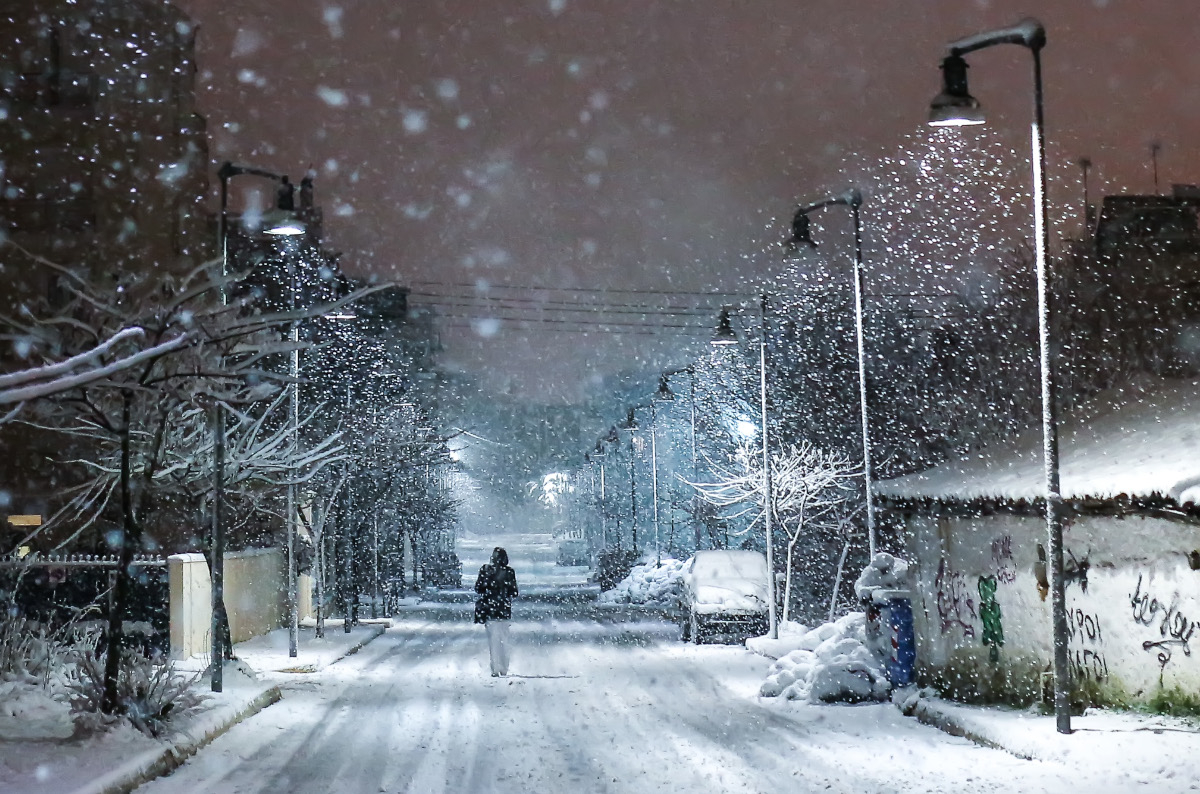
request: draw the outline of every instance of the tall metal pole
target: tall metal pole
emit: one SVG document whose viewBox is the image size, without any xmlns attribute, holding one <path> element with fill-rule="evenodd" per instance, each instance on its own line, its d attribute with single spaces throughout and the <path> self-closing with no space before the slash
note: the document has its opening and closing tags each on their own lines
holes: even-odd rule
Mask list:
<svg viewBox="0 0 1200 794">
<path fill-rule="evenodd" d="M 656 409 L 651 400 L 651 423 L 650 427 L 651 449 L 652 477 L 653 515 L 654 536 L 656 559 L 656 565 L 661 565 L 660 531 L 659 516 L 658 493 L 657 459 L 656 450 Z"/>
<path fill-rule="evenodd" d="M 380 599 L 380 578 L 379 539 L 378 516 L 373 514 L 372 540 L 373 550 L 373 597 L 371 609 L 371 618 L 378 618 L 378 603 Z"/>
<path fill-rule="evenodd" d="M 353 579 L 353 542 L 351 530 L 354 524 L 353 505 L 353 478 L 348 476 L 346 498 L 344 557 L 344 568 L 345 582 L 343 588 L 344 619 L 343 621 L 344 633 L 351 633 L 352 611 L 352 593 L 355 586 Z M 346 390 L 345 415 L 348 422 L 350 414 L 351 386 L 348 380 Z M 347 467 L 351 466 L 348 460 Z"/>
<path fill-rule="evenodd" d="M 760 389 L 764 508 L 763 512 L 767 563 L 769 610 L 769 632 L 772 639 L 778 639 L 778 629 L 776 609 L 776 587 L 771 516 L 772 508 L 772 475 L 769 449 L 766 354 L 767 350 L 767 294 L 761 296 L 760 308 L 761 328 L 760 351 Z"/>
<path fill-rule="evenodd" d="M 1035 119 L 1032 132 L 1033 154 L 1034 214 L 1035 218 L 1040 360 L 1043 431 L 1043 451 L 1046 487 L 1046 514 L 1051 572 L 1051 602 L 1054 646 L 1054 695 L 1057 730 L 1061 733 L 1071 733 L 1070 696 L 1069 635 L 1065 597 L 1062 503 L 1057 428 L 1057 408 L 1054 379 L 1054 358 L 1051 346 L 1052 312 L 1048 256 L 1049 234 L 1046 199 L 1045 148 L 1042 69 L 1040 54 L 1045 39 L 1030 46 L 1033 57 L 1035 92 Z"/>
<path fill-rule="evenodd" d="M 212 567 L 211 572 L 212 600 L 212 611 L 210 627 L 211 652 L 211 691 L 223 692 L 223 665 L 225 656 L 224 637 L 226 615 L 223 605 L 223 560 L 225 540 L 222 524 L 222 504 L 224 497 L 225 429 L 223 412 L 219 403 L 212 407 L 212 426 L 214 441 L 214 489 L 212 509 Z"/>
<path fill-rule="evenodd" d="M 635 428 L 631 426 L 629 448 L 630 462 L 629 466 L 630 478 L 631 512 L 631 536 L 633 551 L 638 553 L 637 532 L 637 521 L 636 498 L 635 476 L 634 459 L 635 452 L 634 443 L 634 438 Z"/>
<path fill-rule="evenodd" d="M 691 474 L 693 483 L 698 482 L 696 432 L 695 367 L 691 365 L 688 369 L 690 377 L 690 435 L 691 457 Z M 694 550 L 700 550 L 702 538 L 701 527 L 698 514 L 698 494 L 693 487 L 692 500 L 693 505 L 692 516 L 694 531 Z"/>
<path fill-rule="evenodd" d="M 225 442 L 224 413 L 217 403 L 212 409 L 211 420 L 211 429 L 214 445 L 214 491 L 212 505 L 210 592 L 211 618 L 210 622 L 211 688 L 212 692 L 221 692 L 223 688 L 224 631 L 224 621 L 227 617 L 223 604 L 223 572 L 224 532 L 221 506 L 224 496 L 224 452 Z M 227 298 L 225 289 L 224 278 L 228 272 L 228 237 L 227 233 L 228 175 L 222 171 L 219 175 L 220 183 L 220 206 L 218 226 L 218 240 L 222 262 L 221 303 L 225 304 Z"/>
<path fill-rule="evenodd" d="M 602 460 L 600 466 L 600 501 L 601 523 L 601 547 L 607 550 L 607 520 L 606 497 L 605 467 Z"/>
<path fill-rule="evenodd" d="M 293 481 L 289 481 L 286 495 L 287 597 L 288 619 L 289 657 L 294 658 L 298 655 L 298 606 L 296 544 L 298 512 L 297 484 Z M 299 448 L 299 350 L 298 346 L 299 336 L 298 322 L 293 321 L 288 333 L 292 348 L 289 355 L 289 372 L 290 380 L 288 413 L 292 448 L 295 454 Z M 297 309 L 297 270 L 294 256 L 288 257 L 289 292 L 289 303 L 292 313 Z"/>
<path fill-rule="evenodd" d="M 859 389 L 860 395 L 861 428 L 863 455 L 863 468 L 869 555 L 872 560 L 875 556 L 877 543 L 875 509 L 872 498 L 872 467 L 868 412 L 864 319 L 863 297 L 864 283 L 861 225 L 859 207 L 858 203 L 851 202 L 850 206 L 853 220 L 855 245 L 854 278 L 854 288 Z"/>
</svg>

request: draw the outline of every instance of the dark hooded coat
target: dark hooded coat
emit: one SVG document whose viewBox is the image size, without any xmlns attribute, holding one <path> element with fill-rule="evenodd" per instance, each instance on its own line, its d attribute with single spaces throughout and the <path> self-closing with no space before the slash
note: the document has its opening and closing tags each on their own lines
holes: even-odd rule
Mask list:
<svg viewBox="0 0 1200 794">
<path fill-rule="evenodd" d="M 485 565 L 480 569 L 475 586 L 475 591 L 479 595 L 475 608 L 474 623 L 485 623 L 489 620 L 510 620 L 512 599 L 518 595 L 518 590 L 515 573 L 508 565 L 507 553 L 501 548 L 496 548 L 493 553 L 491 563 Z"/>
</svg>

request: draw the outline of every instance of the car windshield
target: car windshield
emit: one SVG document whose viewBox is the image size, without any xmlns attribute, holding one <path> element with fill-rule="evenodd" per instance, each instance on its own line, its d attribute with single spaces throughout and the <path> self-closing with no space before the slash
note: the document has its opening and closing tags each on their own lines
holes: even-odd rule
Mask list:
<svg viewBox="0 0 1200 794">
<path fill-rule="evenodd" d="M 762 555 L 754 552 L 717 552 L 697 555 L 691 571 L 694 577 L 702 580 L 725 579 L 763 579 L 766 575 L 766 565 Z"/>
</svg>

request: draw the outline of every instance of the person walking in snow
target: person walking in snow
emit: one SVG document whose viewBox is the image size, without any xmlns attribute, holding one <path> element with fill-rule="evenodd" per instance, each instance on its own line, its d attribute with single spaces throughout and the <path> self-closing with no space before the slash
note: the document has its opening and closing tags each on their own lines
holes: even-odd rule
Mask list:
<svg viewBox="0 0 1200 794">
<path fill-rule="evenodd" d="M 509 565 L 507 552 L 501 547 L 496 547 L 493 551 L 490 563 L 481 567 L 474 587 L 478 597 L 475 608 L 474 622 L 485 624 L 489 645 L 491 672 L 492 677 L 507 676 L 509 664 L 509 632 L 512 599 L 518 596 L 518 590 L 515 573 Z"/>
</svg>

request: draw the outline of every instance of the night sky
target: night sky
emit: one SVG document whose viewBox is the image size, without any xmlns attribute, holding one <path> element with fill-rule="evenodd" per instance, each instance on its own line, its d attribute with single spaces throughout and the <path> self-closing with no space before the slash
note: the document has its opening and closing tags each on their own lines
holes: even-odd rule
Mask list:
<svg viewBox="0 0 1200 794">
<path fill-rule="evenodd" d="M 941 78 L 937 66 L 947 40 L 1037 14 L 1049 31 L 1045 60 L 1051 192 L 1060 233 L 1075 233 L 1079 220 L 1079 157 L 1091 157 L 1093 196 L 1116 191 L 1152 192 L 1149 144 L 1161 140 L 1160 183 L 1200 181 L 1193 141 L 1200 139 L 1200 10 L 1181 0 L 1059 0 L 1036 2 L 848 0 L 470 0 L 285 2 L 281 0 L 179 0 L 199 24 L 200 106 L 208 119 L 213 163 L 230 158 L 299 176 L 312 163 L 331 245 L 349 271 L 413 284 L 417 303 L 437 303 L 450 318 L 443 327 L 443 367 L 479 375 L 488 388 L 546 402 L 575 398 L 593 388 L 602 373 L 651 369 L 685 360 L 704 338 L 634 325 L 710 325 L 706 308 L 737 299 L 686 294 L 752 292 L 755 278 L 783 267 L 769 245 L 783 237 L 794 203 L 843 189 L 853 177 L 863 182 L 869 249 L 889 245 L 870 204 L 878 162 L 928 140 L 924 114 Z M 989 114 L 989 140 L 1007 155 L 987 177 L 1001 182 L 999 194 L 1014 196 L 1028 181 L 1030 68 L 1024 49 L 1000 46 L 971 56 L 971 89 Z M 621 321 L 625 335 L 578 323 L 534 323 L 532 332 L 517 331 L 512 320 L 471 325 L 468 315 Z M 427 296 L 469 295 L 482 284 L 509 300 L 508 315 L 469 307 L 478 301 Z M 629 308 L 641 304 L 702 308 L 676 318 Z M 552 312 L 579 303 L 609 307 L 603 316 Z M 1018 235 L 1029 217 L 1022 203 L 1010 215 Z M 896 275 L 868 273 L 868 292 Z M 589 289 L 633 290 L 604 296 Z"/>
</svg>

